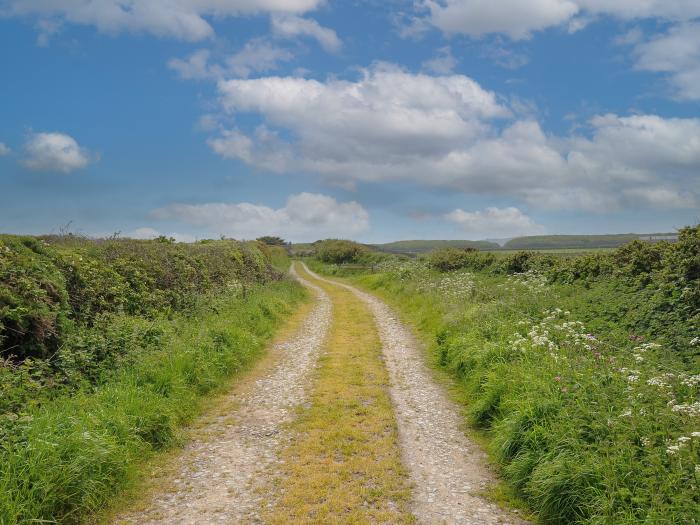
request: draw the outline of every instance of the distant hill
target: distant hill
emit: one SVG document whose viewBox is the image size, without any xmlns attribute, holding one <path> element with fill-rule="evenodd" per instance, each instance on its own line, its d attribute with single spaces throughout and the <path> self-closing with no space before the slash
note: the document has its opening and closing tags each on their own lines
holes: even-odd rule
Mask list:
<svg viewBox="0 0 700 525">
<path fill-rule="evenodd" d="M 629 234 L 589 235 L 548 235 L 520 237 L 512 239 L 505 243 L 501 248 L 507 250 L 570 249 L 614 248 L 635 240 L 643 240 L 649 242 L 657 242 L 661 240 L 668 240 L 673 241 L 677 239 L 677 234 L 673 233 L 638 234 L 631 233 Z"/>
<path fill-rule="evenodd" d="M 407 240 L 381 244 L 371 245 L 374 248 L 380 251 L 403 254 L 415 254 L 428 252 L 436 249 L 449 247 L 456 248 L 475 248 L 479 250 L 491 250 L 500 249 L 499 245 L 493 242 L 485 241 L 455 240 Z"/>
<path fill-rule="evenodd" d="M 582 250 L 606 248 L 615 248 L 634 240 L 642 240 L 647 242 L 674 241 L 678 238 L 676 233 L 662 233 L 640 234 L 631 233 L 627 234 L 589 235 L 547 235 L 519 237 L 510 239 L 493 239 L 476 241 L 468 240 L 410 240 L 398 241 L 380 244 L 364 244 L 368 249 L 397 254 L 414 255 L 425 253 L 442 248 L 473 248 L 483 251 L 516 250 Z M 292 254 L 301 255 L 313 252 L 313 243 L 296 243 L 291 246 Z"/>
</svg>

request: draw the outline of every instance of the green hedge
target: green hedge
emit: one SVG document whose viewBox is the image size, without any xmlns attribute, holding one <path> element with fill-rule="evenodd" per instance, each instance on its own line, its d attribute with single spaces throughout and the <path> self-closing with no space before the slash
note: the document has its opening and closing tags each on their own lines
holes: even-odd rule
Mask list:
<svg viewBox="0 0 700 525">
<path fill-rule="evenodd" d="M 139 464 L 154 452 L 177 444 L 179 428 L 197 413 L 200 397 L 218 388 L 234 374 L 245 368 L 259 355 L 281 321 L 303 297 L 302 288 L 291 280 L 251 286 L 244 301 L 238 292 L 227 292 L 202 302 L 186 313 L 176 314 L 172 320 L 162 318 L 149 322 L 128 318 L 108 326 L 110 332 L 73 346 L 71 355 L 66 357 L 74 368 L 93 367 L 95 351 L 105 351 L 120 363 L 111 373 L 104 373 L 104 366 L 96 366 L 95 371 L 102 379 L 95 387 L 88 382 L 71 396 L 61 396 L 36 407 L 26 406 L 21 413 L 7 413 L 0 417 L 0 523 L 4 525 L 19 523 L 75 523 L 100 507 L 120 490 L 133 481 Z M 114 344 L 125 351 L 115 358 Z M 32 379 L 17 375 L 23 383 Z"/>
</svg>

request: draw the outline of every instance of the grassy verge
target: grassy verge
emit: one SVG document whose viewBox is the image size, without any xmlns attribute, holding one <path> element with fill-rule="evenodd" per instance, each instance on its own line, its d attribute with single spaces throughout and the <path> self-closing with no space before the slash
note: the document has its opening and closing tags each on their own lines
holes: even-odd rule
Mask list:
<svg viewBox="0 0 700 525">
<path fill-rule="evenodd" d="M 381 357 L 381 346 L 371 314 L 362 303 L 348 291 L 317 281 L 331 296 L 334 306 L 334 317 L 330 335 L 312 384 L 309 407 L 302 409 L 291 428 L 297 437 L 283 453 L 284 467 L 278 488 L 281 494 L 266 519 L 271 523 L 281 524 L 294 523 L 412 523 L 412 517 L 406 508 L 410 495 L 406 474 L 401 463 L 396 427 L 388 391 L 388 376 Z M 302 273 L 306 279 L 313 280 L 308 274 Z"/>
<path fill-rule="evenodd" d="M 538 514 L 542 523 L 697 524 L 700 513 L 700 430 L 698 423 L 700 398 L 698 370 L 671 345 L 656 345 L 651 325 L 644 332 L 632 331 L 617 319 L 618 311 L 644 307 L 641 297 L 608 280 L 583 284 L 549 284 L 535 273 L 506 275 L 462 271 L 443 273 L 431 271 L 419 262 L 403 262 L 376 272 L 352 276 L 354 282 L 382 295 L 416 326 L 429 343 L 433 362 L 454 377 L 471 424 L 481 430 L 493 458 L 497 461 L 505 478 Z M 689 327 L 678 327 L 679 334 Z"/>
<path fill-rule="evenodd" d="M 133 483 L 139 466 L 156 452 L 167 449 L 179 442 L 180 428 L 200 410 L 203 397 L 215 391 L 259 357 L 280 323 L 304 297 L 302 289 L 292 281 L 279 281 L 247 288 L 245 300 L 236 292 L 219 295 L 182 315 L 152 321 L 159 329 L 160 343 L 148 352 L 131 356 L 104 383 L 45 403 L 17 418 L 0 447 L 0 522 L 4 525 L 35 522 L 50 523 L 71 523 L 100 508 L 117 493 Z"/>
</svg>

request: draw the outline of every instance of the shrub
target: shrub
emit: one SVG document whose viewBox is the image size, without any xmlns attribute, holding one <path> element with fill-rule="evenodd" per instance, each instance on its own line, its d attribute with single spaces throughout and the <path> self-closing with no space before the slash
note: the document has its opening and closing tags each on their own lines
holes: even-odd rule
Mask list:
<svg viewBox="0 0 700 525">
<path fill-rule="evenodd" d="M 443 272 L 452 271 L 459 269 L 468 267 L 471 260 L 470 255 L 477 252 L 474 248 L 466 248 L 462 249 L 454 248 L 446 248 L 433 251 L 429 254 L 427 259 L 429 267 Z"/>
<path fill-rule="evenodd" d="M 13 356 L 18 360 L 47 357 L 54 354 L 76 326 L 91 326 L 97 317 L 105 313 L 153 316 L 192 307 L 199 296 L 223 290 L 235 283 L 254 283 L 279 278 L 279 272 L 272 268 L 269 252 L 264 253 L 258 243 L 240 243 L 233 241 L 215 241 L 204 244 L 179 244 L 167 240 L 144 241 L 124 239 L 92 241 L 75 237 L 51 237 L 46 240 L 5 235 L 0 237 L 0 353 L 5 357 Z"/>
<path fill-rule="evenodd" d="M 323 262 L 331 264 L 339 264 L 356 262 L 361 255 L 367 252 L 367 248 L 355 242 L 346 240 L 328 239 L 329 240 L 317 241 L 314 246 L 316 258 Z"/>
</svg>

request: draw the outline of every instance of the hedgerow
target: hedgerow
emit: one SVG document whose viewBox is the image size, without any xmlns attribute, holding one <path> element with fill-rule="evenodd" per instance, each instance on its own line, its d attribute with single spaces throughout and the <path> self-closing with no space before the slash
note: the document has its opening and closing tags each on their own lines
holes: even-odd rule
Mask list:
<svg viewBox="0 0 700 525">
<path fill-rule="evenodd" d="M 79 521 L 134 479 L 135 466 L 151 453 L 177 443 L 179 427 L 196 413 L 200 396 L 212 391 L 258 356 L 279 322 L 303 296 L 301 286 L 285 278 L 271 263 L 284 270 L 288 264 L 287 252 L 257 244 L 222 240 L 180 245 L 164 238 L 154 241 L 116 240 L 92 241 L 71 236 L 38 238 L 2 235 L 0 239 L 0 524 Z"/>
</svg>

